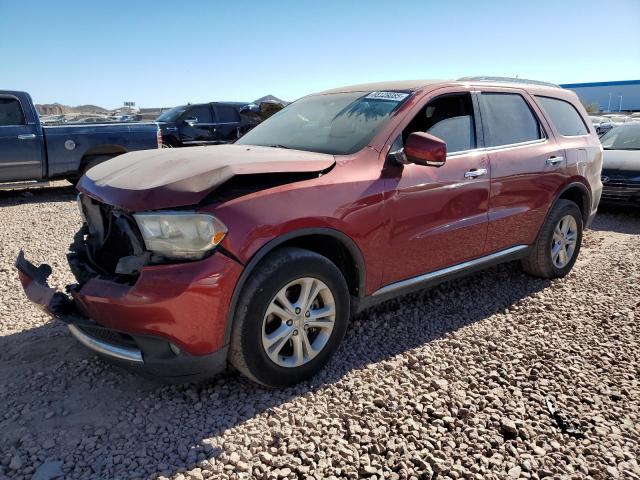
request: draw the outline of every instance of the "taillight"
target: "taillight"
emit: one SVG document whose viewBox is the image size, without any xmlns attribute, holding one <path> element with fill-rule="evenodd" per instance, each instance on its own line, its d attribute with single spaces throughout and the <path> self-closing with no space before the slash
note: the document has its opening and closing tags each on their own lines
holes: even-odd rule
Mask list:
<svg viewBox="0 0 640 480">
<path fill-rule="evenodd" d="M 157 134 L 157 148 L 161 149 L 163 145 L 163 141 L 161 129 L 160 129 L 158 125 Z"/>
</svg>

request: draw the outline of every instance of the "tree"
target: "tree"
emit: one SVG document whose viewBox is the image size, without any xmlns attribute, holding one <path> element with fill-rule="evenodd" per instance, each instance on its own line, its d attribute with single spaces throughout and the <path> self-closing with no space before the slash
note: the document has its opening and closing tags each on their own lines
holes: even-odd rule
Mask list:
<svg viewBox="0 0 640 480">
<path fill-rule="evenodd" d="M 581 97 L 579 97 L 579 99 L 582 104 L 587 112 L 587 113 L 591 114 L 599 112 L 599 105 L 596 103 L 589 103 L 588 101 Z"/>
</svg>

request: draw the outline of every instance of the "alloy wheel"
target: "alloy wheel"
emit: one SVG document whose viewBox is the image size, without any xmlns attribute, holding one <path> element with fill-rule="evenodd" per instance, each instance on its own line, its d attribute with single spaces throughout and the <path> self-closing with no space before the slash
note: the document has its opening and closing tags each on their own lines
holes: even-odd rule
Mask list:
<svg viewBox="0 0 640 480">
<path fill-rule="evenodd" d="M 319 279 L 311 277 L 302 277 L 291 282 L 278 291 L 269 304 L 264 317 L 262 327 L 262 344 L 265 351 L 271 360 L 279 366 L 291 368 L 298 367 L 307 363 L 317 356 L 326 346 L 330 337 L 335 324 L 336 309 L 333 294 L 327 285 Z"/>
<path fill-rule="evenodd" d="M 571 260 L 574 254 L 576 246 L 578 234 L 578 229 L 576 219 L 571 215 L 566 215 L 559 220 L 554 230 L 551 245 L 551 258 L 553 263 L 556 268 L 561 269 L 567 266 Z"/>
</svg>

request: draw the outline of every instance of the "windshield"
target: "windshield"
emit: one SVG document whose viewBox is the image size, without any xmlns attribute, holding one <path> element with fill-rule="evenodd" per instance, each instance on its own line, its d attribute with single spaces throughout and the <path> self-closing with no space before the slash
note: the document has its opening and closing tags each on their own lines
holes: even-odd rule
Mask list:
<svg viewBox="0 0 640 480">
<path fill-rule="evenodd" d="M 180 106 L 169 109 L 156 118 L 156 121 L 165 122 L 172 122 L 176 120 L 181 114 L 185 112 L 187 106 Z"/>
<path fill-rule="evenodd" d="M 366 146 L 394 112 L 410 96 L 409 92 L 351 92 L 308 96 L 294 102 L 259 125 L 239 139 L 235 144 L 266 146 L 272 146 L 337 155 L 352 154 Z"/>
<path fill-rule="evenodd" d="M 621 126 L 613 129 L 601 137 L 601 142 L 605 150 L 640 150 L 640 123 L 637 125 L 633 125 Z"/>
</svg>

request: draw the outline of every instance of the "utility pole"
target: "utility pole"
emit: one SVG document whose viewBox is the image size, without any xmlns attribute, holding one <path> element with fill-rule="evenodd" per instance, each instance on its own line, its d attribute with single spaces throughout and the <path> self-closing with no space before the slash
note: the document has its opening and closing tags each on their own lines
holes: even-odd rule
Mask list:
<svg viewBox="0 0 640 480">
<path fill-rule="evenodd" d="M 611 112 L 611 104 L 612 96 L 612 92 L 609 92 L 609 99 L 607 112 Z"/>
<path fill-rule="evenodd" d="M 620 95 L 619 98 L 620 99 L 619 106 L 619 112 L 621 112 L 622 102 L 622 95 Z"/>
</svg>

